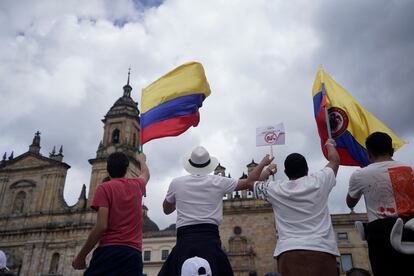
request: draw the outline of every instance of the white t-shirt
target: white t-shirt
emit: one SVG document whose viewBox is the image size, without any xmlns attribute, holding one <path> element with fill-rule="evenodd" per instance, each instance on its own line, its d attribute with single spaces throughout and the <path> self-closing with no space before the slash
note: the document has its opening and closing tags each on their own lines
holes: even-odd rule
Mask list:
<svg viewBox="0 0 414 276">
<path fill-rule="evenodd" d="M 223 215 L 223 196 L 228 193 L 233 192 L 237 185 L 238 180 L 215 175 L 188 175 L 173 179 L 170 185 L 166 196 L 166 200 L 171 203 L 175 203 L 177 212 L 177 228 L 182 226 L 206 223 L 219 225 L 222 223 Z"/>
<path fill-rule="evenodd" d="M 325 168 L 311 175 L 294 180 L 281 180 L 262 182 L 256 182 L 254 186 L 254 194 L 256 198 L 268 201 L 273 207 L 276 225 L 279 235 L 274 255 L 277 256 L 286 251 L 293 250 L 310 250 L 324 252 L 339 256 L 336 240 L 327 204 L 329 193 L 335 185 L 336 181 L 334 173 L 331 168 L 325 167 Z"/>
<path fill-rule="evenodd" d="M 386 217 L 409 216 L 414 215 L 414 177 L 412 167 L 405 165 L 398 161 L 386 161 L 373 163 L 364 168 L 356 170 L 351 176 L 349 184 L 348 194 L 353 198 L 359 199 L 364 194 L 365 203 L 369 222 Z"/>
</svg>

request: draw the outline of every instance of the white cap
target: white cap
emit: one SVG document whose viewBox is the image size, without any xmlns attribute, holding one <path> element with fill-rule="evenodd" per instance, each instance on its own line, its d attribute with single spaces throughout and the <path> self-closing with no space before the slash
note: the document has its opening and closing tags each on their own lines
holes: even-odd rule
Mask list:
<svg viewBox="0 0 414 276">
<path fill-rule="evenodd" d="M 5 254 L 1 249 L 0 252 L 0 269 L 4 269 L 9 270 L 6 265 L 7 261 L 7 259 Z"/>
<path fill-rule="evenodd" d="M 212 276 L 212 274 L 210 266 L 207 260 L 204 259 L 196 256 L 188 259 L 184 262 L 182 268 L 181 272 L 181 276 L 200 276 L 198 275 L 207 276 Z"/>
</svg>

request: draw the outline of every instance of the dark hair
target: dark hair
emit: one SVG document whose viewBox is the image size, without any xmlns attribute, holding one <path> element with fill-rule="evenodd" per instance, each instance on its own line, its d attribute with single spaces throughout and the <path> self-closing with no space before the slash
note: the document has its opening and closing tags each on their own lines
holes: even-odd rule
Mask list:
<svg viewBox="0 0 414 276">
<path fill-rule="evenodd" d="M 367 149 L 372 155 L 377 156 L 385 155 L 389 154 L 391 157 L 393 154 L 394 150 L 392 146 L 392 139 L 388 134 L 381 132 L 374 132 L 368 136 L 365 143 Z"/>
<path fill-rule="evenodd" d="M 116 152 L 111 154 L 110 154 L 107 160 L 107 170 L 111 178 L 115 178 L 124 177 L 127 171 L 127 170 L 129 163 L 128 157 L 125 154 L 121 152 Z"/>
<path fill-rule="evenodd" d="M 295 179 L 303 177 L 303 176 L 307 175 L 308 170 L 308 166 L 305 157 L 298 153 L 292 153 L 286 157 L 284 164 L 285 168 L 285 173 L 288 177 L 290 179 Z"/>
<path fill-rule="evenodd" d="M 364 269 L 360 268 L 352 268 L 346 272 L 346 276 L 369 276 L 371 275 L 370 272 Z"/>
</svg>

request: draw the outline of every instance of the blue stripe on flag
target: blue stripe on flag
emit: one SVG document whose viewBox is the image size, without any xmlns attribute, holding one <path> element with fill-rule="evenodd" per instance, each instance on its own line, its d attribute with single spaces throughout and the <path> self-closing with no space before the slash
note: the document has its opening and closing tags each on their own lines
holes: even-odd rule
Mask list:
<svg viewBox="0 0 414 276">
<path fill-rule="evenodd" d="M 161 104 L 149 110 L 141 115 L 141 128 L 144 128 L 154 123 L 170 119 L 175 117 L 192 114 L 197 112 L 202 105 L 202 103 L 205 98 L 205 94 L 193 94 L 176 98 L 169 101 Z"/>
<path fill-rule="evenodd" d="M 338 148 L 343 148 L 347 150 L 351 158 L 356 162 L 364 166 L 368 165 L 370 163 L 367 157 L 367 152 L 365 148 L 361 145 L 358 142 L 347 129 L 342 135 L 335 139 Z"/>
</svg>

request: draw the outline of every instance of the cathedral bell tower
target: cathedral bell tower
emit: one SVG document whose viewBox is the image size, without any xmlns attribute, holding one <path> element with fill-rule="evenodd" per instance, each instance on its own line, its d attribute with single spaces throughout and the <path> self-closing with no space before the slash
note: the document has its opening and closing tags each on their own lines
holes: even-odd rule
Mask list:
<svg viewBox="0 0 414 276">
<path fill-rule="evenodd" d="M 98 184 L 102 182 L 108 175 L 106 168 L 106 160 L 109 155 L 114 152 L 124 152 L 129 158 L 130 162 L 126 177 L 137 177 L 140 173 L 140 167 L 139 162 L 134 158 L 139 149 L 140 123 L 138 105 L 131 97 L 132 88 L 129 83 L 130 81 L 130 72 L 128 72 L 128 79 L 127 83 L 123 88 L 123 95 L 113 105 L 107 113 L 102 121 L 104 124 L 104 132 L 103 139 L 99 144 L 95 158 L 88 160 L 92 166 L 92 170 L 88 198 L 88 206 L 90 206 L 95 191 Z"/>
</svg>

